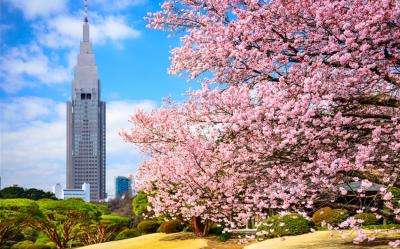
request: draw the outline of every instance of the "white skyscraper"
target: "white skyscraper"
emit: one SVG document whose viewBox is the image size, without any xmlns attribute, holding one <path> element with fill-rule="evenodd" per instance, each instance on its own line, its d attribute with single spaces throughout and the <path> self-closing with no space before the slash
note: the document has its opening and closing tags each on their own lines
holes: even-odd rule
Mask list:
<svg viewBox="0 0 400 249">
<path fill-rule="evenodd" d="M 95 60 L 95 56 L 92 51 L 92 46 L 90 40 L 90 29 L 87 14 L 87 1 L 85 1 L 85 16 L 83 26 L 83 38 L 80 44 L 80 52 L 77 59 L 72 87 L 72 100 L 67 105 L 67 189 L 80 189 L 83 183 L 90 183 L 90 193 L 91 201 L 99 201 L 106 198 L 105 190 L 106 148 L 106 126 L 105 121 L 106 103 L 101 100 L 101 93 L 100 82 L 98 78 L 98 69 Z"/>
</svg>

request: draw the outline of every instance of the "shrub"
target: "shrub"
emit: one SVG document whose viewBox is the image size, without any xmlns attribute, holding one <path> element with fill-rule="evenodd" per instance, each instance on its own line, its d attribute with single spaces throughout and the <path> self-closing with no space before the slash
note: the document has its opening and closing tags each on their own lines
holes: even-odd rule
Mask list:
<svg viewBox="0 0 400 249">
<path fill-rule="evenodd" d="M 45 244 L 37 243 L 33 243 L 32 241 L 26 240 L 28 241 L 22 241 L 13 245 L 11 248 L 12 249 L 51 249 L 51 246 Z"/>
<path fill-rule="evenodd" d="M 180 232 L 183 230 L 184 226 L 179 220 L 172 220 L 164 222 L 160 225 L 160 232 L 165 233 L 173 233 Z"/>
<path fill-rule="evenodd" d="M 153 233 L 155 233 L 159 227 L 160 225 L 157 221 L 147 220 L 148 221 L 143 221 L 139 223 L 137 227 L 140 232 L 144 234 Z"/>
<path fill-rule="evenodd" d="M 378 223 L 378 221 L 375 215 L 376 214 L 370 213 L 360 213 L 353 216 L 356 219 L 360 219 L 365 221 L 361 224 L 365 226 L 371 225 L 374 225 Z"/>
<path fill-rule="evenodd" d="M 25 240 L 36 241 L 37 237 L 38 239 L 39 234 L 40 233 L 36 230 L 32 228 L 28 227 L 26 228 L 24 228 L 21 233 L 22 233 L 23 237 L 24 235 Z"/>
<path fill-rule="evenodd" d="M 209 234 L 217 235 L 221 235 L 223 231 L 224 228 L 222 228 L 224 227 L 218 224 L 213 224 L 210 229 L 209 232 Z"/>
<path fill-rule="evenodd" d="M 257 230 L 262 232 L 266 237 L 275 237 L 289 235 L 297 235 L 306 233 L 310 232 L 310 229 L 313 223 L 309 221 L 304 217 L 296 213 L 292 213 L 282 216 L 276 215 L 268 218 L 260 225 L 258 226 Z"/>
<path fill-rule="evenodd" d="M 193 225 L 189 224 L 190 225 L 186 225 L 183 229 L 182 231 L 185 232 L 194 232 L 194 230 Z"/>
<path fill-rule="evenodd" d="M 107 224 L 111 226 L 112 226 L 116 227 L 114 228 L 120 231 L 124 229 L 125 228 L 129 228 L 131 224 L 131 219 L 128 217 L 121 216 L 115 215 L 102 215 L 101 218 L 100 222 L 104 224 Z"/>
<path fill-rule="evenodd" d="M 147 198 L 147 194 L 143 192 L 139 191 L 135 197 L 133 198 L 132 205 L 132 209 L 134 214 L 137 215 L 143 215 L 147 213 L 147 207 L 151 205 L 150 204 Z"/>
<path fill-rule="evenodd" d="M 40 232 L 37 238 L 35 243 L 40 244 L 44 244 L 51 243 L 51 241 L 44 233 Z"/>
<path fill-rule="evenodd" d="M 116 236 L 114 240 L 120 240 L 132 238 L 137 237 L 141 235 L 139 231 L 136 229 L 127 229 L 121 232 Z"/>
<path fill-rule="evenodd" d="M 220 242 L 224 242 L 230 239 L 231 238 L 231 234 L 229 233 L 222 233 L 218 238 L 218 239 Z"/>
<path fill-rule="evenodd" d="M 31 247 L 33 247 L 34 243 L 32 241 L 26 240 L 27 241 L 22 241 L 15 244 L 10 248 L 12 249 L 27 249 Z"/>
<path fill-rule="evenodd" d="M 331 225 L 337 225 L 341 223 L 347 219 L 349 215 L 348 211 L 344 209 L 332 209 L 329 207 L 325 207 L 318 210 L 314 213 L 312 217 L 312 222 L 313 220 L 314 224 L 320 226 L 323 221 Z"/>
</svg>

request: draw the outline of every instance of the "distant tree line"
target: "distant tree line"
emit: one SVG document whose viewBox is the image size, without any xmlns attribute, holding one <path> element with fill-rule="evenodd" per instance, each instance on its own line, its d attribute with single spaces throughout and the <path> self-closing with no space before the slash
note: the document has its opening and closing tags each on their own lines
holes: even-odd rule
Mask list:
<svg viewBox="0 0 400 249">
<path fill-rule="evenodd" d="M 21 187 L 15 186 L 11 186 L 0 190 L 0 199 L 15 199 L 22 198 L 34 200 L 47 199 L 56 199 L 55 195 L 53 193 L 49 192 L 45 192 L 45 191 L 34 188 L 25 189 Z"/>
</svg>

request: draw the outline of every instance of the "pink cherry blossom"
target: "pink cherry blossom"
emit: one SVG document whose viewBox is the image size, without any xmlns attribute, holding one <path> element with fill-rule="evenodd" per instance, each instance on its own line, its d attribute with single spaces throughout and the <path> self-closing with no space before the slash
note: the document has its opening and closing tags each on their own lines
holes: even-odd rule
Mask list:
<svg viewBox="0 0 400 249">
<path fill-rule="evenodd" d="M 187 99 L 177 103 L 169 100 L 160 108 L 149 113 L 139 112 L 131 117 L 132 129 L 121 133 L 125 140 L 137 145 L 147 159 L 141 164 L 138 174 L 139 188 L 151 194 L 150 200 L 156 215 L 164 214 L 207 224 L 214 222 L 233 227 L 242 226 L 254 215 L 265 217 L 264 209 L 311 211 L 315 204 L 329 201 L 333 206 L 340 195 L 352 195 L 356 198 L 368 197 L 367 191 L 374 183 L 383 185 L 384 191 L 375 196 L 383 198 L 393 217 L 396 209 L 389 188 L 399 186 L 400 142 L 400 2 L 395 0 L 291 1 L 218 0 L 214 1 L 166 0 L 159 12 L 149 14 L 147 19 L 151 28 L 165 30 L 181 36 L 180 45 L 172 50 L 170 73 L 196 80 L 201 86 L 187 93 Z M 381 208 L 377 201 L 360 208 L 364 211 Z M 353 191 L 343 186 L 361 181 L 361 189 Z M 350 220 L 345 225 L 357 228 L 357 221 Z M 365 236 L 361 234 L 356 241 L 365 240 Z"/>
</svg>

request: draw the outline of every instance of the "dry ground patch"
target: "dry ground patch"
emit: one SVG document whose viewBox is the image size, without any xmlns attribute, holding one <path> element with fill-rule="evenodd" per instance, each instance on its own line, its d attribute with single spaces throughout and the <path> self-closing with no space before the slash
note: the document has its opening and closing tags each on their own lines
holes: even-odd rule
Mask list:
<svg viewBox="0 0 400 249">
<path fill-rule="evenodd" d="M 322 231 L 296 236 L 286 236 L 283 241 L 278 238 L 267 240 L 247 246 L 243 249 L 365 249 L 389 249 L 388 242 L 394 238 L 400 238 L 399 232 L 394 230 L 388 230 L 379 234 L 375 241 L 365 244 L 357 245 L 353 244 L 352 239 L 356 236 L 356 232 L 344 231 L 347 239 L 343 239 L 341 233 L 334 231 Z"/>
<path fill-rule="evenodd" d="M 391 239 L 396 238 L 400 239 L 400 235 L 398 231 L 390 230 L 381 233 L 374 242 L 362 245 L 353 245 L 352 240 L 356 234 L 346 230 L 347 239 L 342 239 L 340 232 L 322 231 L 296 236 L 287 236 L 283 242 L 280 238 L 266 240 L 261 242 L 252 242 L 246 246 L 237 244 L 237 240 L 230 240 L 224 243 L 217 241 L 216 237 L 198 238 L 189 233 L 166 234 L 160 233 L 146 235 L 130 239 L 110 242 L 89 246 L 81 249 L 365 249 L 389 249 L 388 242 Z"/>
</svg>

